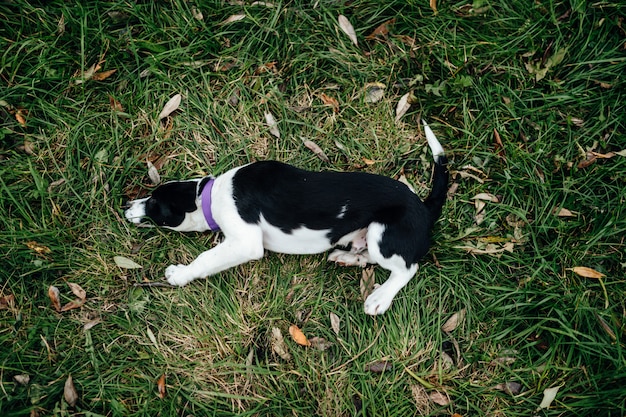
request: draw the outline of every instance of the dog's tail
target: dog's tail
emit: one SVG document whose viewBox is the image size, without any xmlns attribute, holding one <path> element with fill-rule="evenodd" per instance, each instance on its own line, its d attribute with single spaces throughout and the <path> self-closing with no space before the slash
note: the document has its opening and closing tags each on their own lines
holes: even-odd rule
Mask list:
<svg viewBox="0 0 626 417">
<path fill-rule="evenodd" d="M 435 135 L 426 122 L 423 120 L 425 134 L 435 162 L 434 171 L 432 179 L 432 188 L 429 196 L 423 201 L 431 214 L 433 224 L 440 215 L 443 206 L 447 197 L 449 175 L 447 167 L 447 159 L 442 146 L 437 139 Z"/>
</svg>

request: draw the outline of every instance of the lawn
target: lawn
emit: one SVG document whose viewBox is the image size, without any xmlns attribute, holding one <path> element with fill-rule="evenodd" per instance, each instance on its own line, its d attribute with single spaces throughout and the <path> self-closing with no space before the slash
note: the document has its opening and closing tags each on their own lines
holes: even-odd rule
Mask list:
<svg viewBox="0 0 626 417">
<path fill-rule="evenodd" d="M 616 1 L 354 1 L 158 1 L 41 2 L 13 0 L 0 5 L 0 416 L 280 416 L 477 416 L 622 416 L 626 409 L 626 6 Z M 365 316 L 361 289 L 372 276 L 379 283 L 386 278 L 384 269 L 369 271 L 326 263 L 326 255 L 292 256 L 270 253 L 263 259 L 177 289 L 139 284 L 161 281 L 168 264 L 188 262 L 221 239 L 219 234 L 187 234 L 135 227 L 123 219 L 122 204 L 153 189 L 156 182 L 215 174 L 254 160 L 276 159 L 309 169 L 370 172 L 407 180 L 421 197 L 428 194 L 432 164 L 420 120 L 427 120 L 448 153 L 451 175 L 449 198 L 434 231 L 433 246 L 416 275 L 382 317 Z M 290 326 L 297 325 L 315 346 L 300 346 L 289 334 Z M 179 94 L 182 101 L 171 114 L 158 118 L 167 101 Z M 356 44 L 348 35 L 338 16 L 344 16 L 354 29 Z M 326 161 L 310 148 L 313 142 L 326 154 Z"/>
</svg>

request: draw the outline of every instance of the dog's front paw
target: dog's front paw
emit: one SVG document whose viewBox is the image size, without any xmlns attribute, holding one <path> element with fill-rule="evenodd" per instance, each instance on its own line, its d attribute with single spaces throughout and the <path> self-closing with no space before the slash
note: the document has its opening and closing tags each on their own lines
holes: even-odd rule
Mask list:
<svg viewBox="0 0 626 417">
<path fill-rule="evenodd" d="M 177 265 L 171 265 L 167 267 L 165 271 L 165 275 L 166 279 L 170 285 L 179 286 L 183 286 L 189 283 L 193 278 L 189 277 L 187 270 L 187 266 L 179 264 Z"/>
<path fill-rule="evenodd" d="M 369 315 L 381 315 L 387 311 L 391 305 L 394 295 L 386 291 L 384 285 L 383 286 L 379 286 L 369 295 L 365 301 L 364 306 L 364 312 Z"/>
</svg>

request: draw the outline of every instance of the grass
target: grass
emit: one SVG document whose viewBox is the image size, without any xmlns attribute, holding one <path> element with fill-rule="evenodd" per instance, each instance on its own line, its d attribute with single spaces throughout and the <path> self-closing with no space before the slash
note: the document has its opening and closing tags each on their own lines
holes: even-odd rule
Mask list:
<svg viewBox="0 0 626 417">
<path fill-rule="evenodd" d="M 624 278 L 626 219 L 626 156 L 615 154 L 626 149 L 625 50 L 624 5 L 618 2 L 439 2 L 436 15 L 425 2 L 280 2 L 240 5 L 235 2 L 148 2 L 94 1 L 86 4 L 15 1 L 0 4 L 0 254 L 0 412 L 3 416 L 84 415 L 88 416 L 181 415 L 392 415 L 623 415 L 626 411 L 626 282 Z M 393 176 L 404 173 L 421 195 L 427 194 L 431 161 L 418 123 L 421 116 L 428 120 L 449 153 L 453 191 L 435 231 L 433 248 L 417 274 L 383 317 L 365 317 L 359 290 L 360 269 L 326 264 L 324 255 L 300 257 L 276 254 L 179 289 L 134 287 L 140 280 L 158 280 L 169 263 L 187 262 L 215 243 L 216 236 L 137 229 L 123 221 L 120 206 L 140 190 L 149 190 L 146 161 L 158 162 L 163 181 L 220 172 L 252 160 L 273 158 L 311 169 L 362 170 Z M 48 298 L 48 287 L 58 286 L 63 304 L 73 299 L 66 282 L 77 283 L 88 293 L 83 307 L 57 314 Z M 333 344 L 324 351 L 296 346 L 286 331 L 292 323 Z M 182 93 L 182 106 L 164 125 L 156 119 L 167 99 Z M 282 330 L 291 359 L 284 360 L 273 351 L 272 327 Z M 400 122 L 394 122 L 396 102 L 411 90 L 417 99 Z M 373 104 L 362 99 L 366 84 L 385 83 L 385 97 Z M 360 45 L 354 46 L 336 23 L 342 13 L 354 24 Z M 488 202 L 478 225 L 473 197 L 480 193 L 496 195 L 499 202 Z M 63 397 L 64 383 L 71 374 L 79 399 L 72 408 Z M 302 137 L 315 141 L 330 157 L 328 165 L 303 146 Z M 100 61 L 100 71 L 117 70 L 104 80 L 85 79 L 85 71 Z M 376 27 L 394 17 L 388 36 L 375 40 L 365 40 Z M 281 138 L 272 137 L 263 118 L 267 110 L 277 117 Z M 538 410 L 545 388 L 561 387 L 549 408 Z M 441 332 L 445 321 L 463 309 L 466 316 L 450 333 Z M 582 265 L 605 274 L 603 279 L 584 278 L 571 270 Z M 112 257 L 125 256 L 144 266 L 140 269 L 120 269 Z M 322 102 L 322 92 L 339 101 L 337 112 Z M 392 367 L 381 373 L 370 372 L 368 367 L 385 361 Z M 167 393 L 160 399 L 156 383 L 165 373 Z M 339 335 L 331 329 L 330 313 L 341 318 Z M 481 255 L 477 249 L 500 250 L 508 242 L 513 250 Z M 520 384 L 513 394 L 500 389 L 506 383 Z M 227 17 L 240 14 L 246 18 L 226 25 Z M 571 217 L 555 215 L 561 207 L 572 211 Z M 437 405 L 437 392 L 449 400 Z M 375 270 L 379 283 L 385 271 Z"/>
</svg>

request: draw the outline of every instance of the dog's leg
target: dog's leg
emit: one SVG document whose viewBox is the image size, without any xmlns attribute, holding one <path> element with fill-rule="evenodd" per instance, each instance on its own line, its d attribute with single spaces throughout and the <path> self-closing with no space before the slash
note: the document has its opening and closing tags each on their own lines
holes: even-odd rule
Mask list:
<svg viewBox="0 0 626 417">
<path fill-rule="evenodd" d="M 253 260 L 260 259 L 264 253 L 261 231 L 259 229 L 256 238 L 252 232 L 245 236 L 246 239 L 227 237 L 224 241 L 213 248 L 200 254 L 197 258 L 188 265 L 171 265 L 165 269 L 165 276 L 168 282 L 173 285 L 182 286 L 187 284 L 195 279 L 202 278 L 216 274 L 227 269 L 244 263 Z"/>
<path fill-rule="evenodd" d="M 399 255 L 395 254 L 387 258 L 383 256 L 380 250 L 380 246 L 383 242 L 386 226 L 376 223 L 372 223 L 368 230 L 367 239 L 368 251 L 372 260 L 391 272 L 389 278 L 381 285 L 377 286 L 364 302 L 364 312 L 369 315 L 380 315 L 387 311 L 396 295 L 411 279 L 416 273 L 418 269 L 418 264 L 413 264 L 407 267 L 405 259 Z"/>
<path fill-rule="evenodd" d="M 338 249 L 336 249 L 328 256 L 328 260 L 339 264 L 345 266 L 356 266 L 365 267 L 369 263 L 375 263 L 370 259 L 369 254 L 367 250 L 360 252 L 347 251 Z"/>
</svg>

